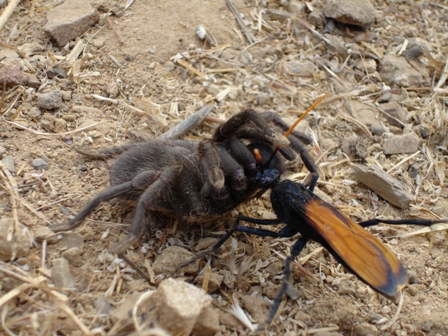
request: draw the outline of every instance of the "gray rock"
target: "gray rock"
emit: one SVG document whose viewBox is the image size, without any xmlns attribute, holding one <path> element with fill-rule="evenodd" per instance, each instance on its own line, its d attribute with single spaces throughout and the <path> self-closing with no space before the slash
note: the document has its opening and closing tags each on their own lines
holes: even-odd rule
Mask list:
<svg viewBox="0 0 448 336">
<path fill-rule="evenodd" d="M 62 92 L 59 90 L 55 90 L 50 92 L 38 95 L 37 100 L 37 106 L 41 109 L 51 110 L 54 109 L 59 108 L 62 104 Z"/>
<path fill-rule="evenodd" d="M 40 118 L 42 114 L 38 107 L 31 107 L 29 111 L 26 113 L 29 118 L 33 120 L 36 120 Z"/>
<path fill-rule="evenodd" d="M 84 245 L 84 239 L 82 235 L 76 232 L 69 232 L 63 234 L 61 239 L 57 242 L 56 247 L 57 248 L 61 250 L 67 250 L 73 248 L 78 248 L 82 250 Z"/>
<path fill-rule="evenodd" d="M 337 290 L 339 294 L 344 295 L 349 295 L 356 296 L 356 289 L 355 289 L 353 281 L 341 281 L 338 286 L 338 288 Z"/>
<path fill-rule="evenodd" d="M 57 236 L 50 228 L 46 227 L 38 227 L 34 228 L 34 227 L 31 229 L 35 239 L 38 242 L 42 242 L 47 239 L 47 243 L 52 244 L 56 243 L 58 240 Z"/>
<path fill-rule="evenodd" d="M 118 96 L 119 92 L 119 87 L 117 82 L 115 81 L 111 81 L 113 82 L 109 82 L 106 86 L 106 91 L 107 95 L 111 98 L 114 98 Z"/>
<path fill-rule="evenodd" d="M 6 148 L 2 146 L 0 146 L 0 155 L 4 154 L 6 152 Z"/>
<path fill-rule="evenodd" d="M 432 47 L 431 48 L 431 43 L 426 40 L 423 39 L 418 37 L 411 37 L 413 38 L 409 38 L 408 43 L 407 50 L 414 49 L 419 50 L 423 55 L 426 51 L 427 52 L 431 51 Z"/>
<path fill-rule="evenodd" d="M 40 170 L 38 169 L 47 170 L 49 169 L 49 165 L 48 164 L 45 160 L 41 158 L 37 158 L 37 159 L 32 160 L 31 165 L 35 168 L 33 169 Z"/>
<path fill-rule="evenodd" d="M 203 290 L 196 287 L 183 281 L 169 278 L 161 283 L 156 291 L 153 292 L 140 306 L 139 313 L 147 319 L 155 322 L 163 328 L 167 330 L 174 335 L 189 335 L 193 329 L 203 309 L 211 304 L 212 298 L 206 294 Z"/>
<path fill-rule="evenodd" d="M 81 35 L 97 22 L 98 18 L 97 12 L 90 4 L 90 0 L 66 0 L 64 3 L 47 12 L 48 21 L 44 29 L 53 39 L 55 39 L 59 47 L 63 47 L 70 41 Z"/>
<path fill-rule="evenodd" d="M 247 310 L 255 320 L 259 321 L 263 321 L 268 315 L 268 309 L 266 306 L 265 300 L 260 296 L 247 295 L 243 295 L 239 298 L 241 299 L 241 304 L 245 310 Z"/>
<path fill-rule="evenodd" d="M 163 253 L 157 256 L 153 264 L 153 269 L 156 274 L 168 274 L 172 272 L 181 264 L 193 258 L 195 256 L 191 252 L 181 247 L 177 246 L 170 246 L 163 251 Z M 180 274 L 184 273 L 189 274 L 197 272 L 198 268 L 198 261 L 190 264 L 179 270 Z"/>
<path fill-rule="evenodd" d="M 429 85 L 429 74 L 426 68 L 420 63 L 416 61 L 410 60 L 405 57 L 388 54 L 383 57 L 379 67 L 379 74 L 384 82 L 389 85 L 395 85 L 407 87 L 420 86 L 424 85 L 425 86 Z"/>
<path fill-rule="evenodd" d="M 78 267 L 82 265 L 83 263 L 82 257 L 81 257 L 83 253 L 82 249 L 78 247 L 73 247 L 68 249 L 62 253 L 62 257 L 69 261 L 70 265 Z"/>
<path fill-rule="evenodd" d="M 327 0 L 323 8 L 323 12 L 326 17 L 332 18 L 339 22 L 346 24 L 356 25 L 362 27 L 369 27 L 375 20 L 375 10 L 372 4 L 369 0 Z"/>
<path fill-rule="evenodd" d="M 368 323 L 365 322 L 360 324 L 355 327 L 355 335 L 358 336 L 375 336 L 379 334 L 379 331 L 377 327 Z"/>
<path fill-rule="evenodd" d="M 378 111 L 374 107 L 355 100 L 351 101 L 350 100 L 346 102 L 344 107 L 349 114 L 358 121 L 365 125 L 369 127 L 375 126 L 376 127 L 380 127 L 381 125 L 377 118 Z"/>
<path fill-rule="evenodd" d="M 26 86 L 28 85 L 30 81 L 29 77 L 20 71 L 16 66 L 12 65 L 6 65 L 0 69 L 0 83 L 2 83 L 2 86 L 5 81 L 7 86 L 13 86 L 22 85 Z"/>
<path fill-rule="evenodd" d="M 214 335 L 218 332 L 220 328 L 219 317 L 219 312 L 215 309 L 209 306 L 205 306 L 202 310 L 195 324 L 193 329 L 192 334 L 196 336 L 210 336 Z"/>
<path fill-rule="evenodd" d="M 314 8 L 314 10 L 309 13 L 308 16 L 308 22 L 317 28 L 323 28 L 324 24 L 323 19 L 322 21 L 323 14 L 321 9 L 319 8 Z"/>
<path fill-rule="evenodd" d="M 378 105 L 380 109 L 387 113 L 388 114 L 383 114 L 385 118 L 386 118 L 390 125 L 403 128 L 403 123 L 405 123 L 406 119 L 407 111 L 400 105 L 395 101 Z"/>
<path fill-rule="evenodd" d="M 74 289 L 76 288 L 75 284 L 74 279 L 71 273 L 68 261 L 63 258 L 53 259 L 52 276 L 52 280 L 56 287 L 63 288 Z"/>
<path fill-rule="evenodd" d="M 355 62 L 355 68 L 361 71 L 371 74 L 375 72 L 377 68 L 377 64 L 375 60 L 370 58 L 366 58 L 368 59 L 360 59 Z"/>
<path fill-rule="evenodd" d="M 1 161 L 1 162 L 10 173 L 16 173 L 17 169 L 16 171 L 15 161 L 13 157 L 11 156 L 5 156 Z"/>
<path fill-rule="evenodd" d="M 385 140 L 383 144 L 383 150 L 386 155 L 395 154 L 407 154 L 414 153 L 418 150 L 419 146 L 419 138 L 412 133 L 408 133 L 408 134 L 393 136 L 390 138 Z"/>
<path fill-rule="evenodd" d="M 94 301 L 94 305 L 97 312 L 102 315 L 110 314 L 113 310 L 112 306 L 110 304 L 106 299 L 102 298 L 99 298 Z"/>
<path fill-rule="evenodd" d="M 70 101 L 72 96 L 72 91 L 61 91 L 62 93 L 62 97 L 64 101 Z"/>
</svg>

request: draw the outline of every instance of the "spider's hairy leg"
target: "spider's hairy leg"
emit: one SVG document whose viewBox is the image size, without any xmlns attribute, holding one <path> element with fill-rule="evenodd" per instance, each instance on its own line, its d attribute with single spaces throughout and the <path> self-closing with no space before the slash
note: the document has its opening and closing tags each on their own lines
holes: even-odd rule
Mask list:
<svg viewBox="0 0 448 336">
<path fill-rule="evenodd" d="M 217 129 L 213 139 L 216 142 L 222 142 L 228 139 L 232 136 L 237 136 L 243 138 L 251 138 L 255 137 L 259 139 L 265 139 L 265 141 L 275 144 L 275 145 L 283 147 L 288 145 L 287 139 L 281 134 L 274 133 L 268 124 L 253 110 L 246 110 L 235 115 Z"/>
<path fill-rule="evenodd" d="M 312 192 L 317 184 L 318 176 L 318 169 L 316 165 L 314 160 L 310 154 L 306 146 L 312 142 L 311 138 L 300 132 L 292 131 L 288 138 L 290 142 L 290 146 L 286 148 L 280 150 L 282 155 L 289 160 L 293 159 L 289 150 L 289 147 L 299 154 L 304 164 L 308 170 L 311 174 L 311 180 L 309 184 L 309 188 Z M 287 131 L 290 127 L 276 114 L 273 112 L 266 112 L 261 115 L 264 120 L 273 124 L 273 129 L 275 130 L 279 129 L 283 131 Z"/>
<path fill-rule="evenodd" d="M 158 179 L 149 186 L 141 195 L 138 200 L 136 210 L 130 230 L 126 238 L 120 241 L 109 249 L 109 252 L 119 254 L 125 253 L 128 247 L 139 238 L 147 224 L 145 223 L 150 223 L 150 226 L 155 227 L 155 225 L 151 225 L 156 222 L 156 216 L 152 213 L 164 209 L 166 205 L 166 198 L 167 191 L 171 190 L 178 179 L 179 175 L 182 171 L 182 166 L 178 165 L 166 168 L 160 175 Z M 143 187 L 144 183 L 139 186 Z"/>
<path fill-rule="evenodd" d="M 74 149 L 79 153 L 89 158 L 90 159 L 96 160 L 107 159 L 118 155 L 123 153 L 131 148 L 135 146 L 135 144 L 128 144 L 118 147 L 107 148 L 99 149 L 93 149 L 80 146 L 74 146 Z"/>
<path fill-rule="evenodd" d="M 200 193 L 205 196 L 211 194 L 215 195 L 220 198 L 228 196 L 225 190 L 225 179 L 224 174 L 220 166 L 220 160 L 217 152 L 213 146 L 212 141 L 204 140 L 199 144 L 198 149 L 199 165 L 202 173 L 204 177 L 204 185 Z"/>
<path fill-rule="evenodd" d="M 114 186 L 101 192 L 92 199 L 89 202 L 75 217 L 65 224 L 56 224 L 49 227 L 55 232 L 59 232 L 74 229 L 82 224 L 83 220 L 91 213 L 92 213 L 101 202 L 105 202 L 117 197 L 122 197 L 138 190 L 146 189 L 157 178 L 160 173 L 152 171 L 144 171 L 138 175 L 131 181 Z"/>
<path fill-rule="evenodd" d="M 247 184 L 247 177 L 245 176 L 245 172 L 242 165 L 240 165 L 224 146 L 220 144 L 215 144 L 215 150 L 217 151 L 219 158 L 219 164 L 224 173 L 226 179 L 230 181 L 228 184 L 233 198 L 238 202 L 242 202 L 246 198 Z"/>
</svg>

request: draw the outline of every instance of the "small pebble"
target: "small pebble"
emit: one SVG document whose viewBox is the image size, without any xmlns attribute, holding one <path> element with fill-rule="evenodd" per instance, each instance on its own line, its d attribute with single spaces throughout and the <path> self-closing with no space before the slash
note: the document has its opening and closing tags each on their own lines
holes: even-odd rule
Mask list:
<svg viewBox="0 0 448 336">
<path fill-rule="evenodd" d="M 70 270 L 69 264 L 67 260 L 63 258 L 53 259 L 52 276 L 52 280 L 56 287 L 73 289 L 76 288 L 74 280 Z"/>
<path fill-rule="evenodd" d="M 52 110 L 58 108 L 62 105 L 62 93 L 60 90 L 57 90 L 46 93 L 40 94 L 37 99 L 37 106 L 41 109 Z"/>
<path fill-rule="evenodd" d="M 94 305 L 97 312 L 103 315 L 107 315 L 111 313 L 113 310 L 112 306 L 110 304 L 106 299 L 102 298 L 99 298 L 95 300 Z"/>
<path fill-rule="evenodd" d="M 382 308 L 382 312 L 383 314 L 387 314 L 391 312 L 391 308 L 388 306 L 386 306 Z"/>
<path fill-rule="evenodd" d="M 16 170 L 14 158 L 11 156 L 5 156 L 1 161 L 1 162 L 10 173 L 16 173 L 17 170 Z"/>
<path fill-rule="evenodd" d="M 49 165 L 48 164 L 45 160 L 41 158 L 37 158 L 37 159 L 32 160 L 31 165 L 32 165 L 34 169 L 38 170 L 42 169 L 43 170 L 47 170 L 49 169 Z"/>
</svg>

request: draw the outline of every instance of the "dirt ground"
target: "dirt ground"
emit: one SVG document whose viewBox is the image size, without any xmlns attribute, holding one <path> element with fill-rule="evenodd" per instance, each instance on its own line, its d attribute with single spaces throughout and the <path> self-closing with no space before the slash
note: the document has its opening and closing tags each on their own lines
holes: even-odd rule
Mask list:
<svg viewBox="0 0 448 336">
<path fill-rule="evenodd" d="M 22 1 L 0 33 L 1 66 L 12 63 L 37 79 L 38 85 L 2 88 L 0 139 L 2 157 L 13 157 L 16 170 L 9 178 L 3 174 L 0 208 L 2 221 L 13 226 L 15 216 L 34 236 L 32 247 L 14 260 L 1 263 L 0 299 L 2 335 L 81 335 L 86 330 L 100 335 L 128 334 L 132 331 L 120 325 L 128 317 L 116 311 L 124 301 L 135 302 L 136 294 L 156 288 L 106 251 L 122 237 L 133 215 L 120 201 L 101 205 L 78 230 L 51 237 L 38 235 L 50 224 L 63 223 L 78 212 L 94 195 L 108 186 L 108 172 L 113 161 L 88 160 L 73 149 L 75 144 L 94 148 L 118 146 L 130 142 L 132 134 L 154 139 L 206 105 L 212 108 L 211 116 L 183 138 L 196 140 L 210 137 L 221 121 L 248 107 L 261 111 L 274 111 L 290 123 L 322 94 L 329 94 L 327 100 L 306 118 L 299 128 L 316 139 L 309 149 L 320 168 L 319 195 L 358 222 L 372 218 L 448 217 L 447 85 L 444 81 L 448 51 L 447 1 L 374 1 L 376 22 L 367 31 L 344 25 L 324 26 L 320 17 L 309 12 L 321 10 L 325 1 L 298 2 L 234 0 L 234 4 L 256 41 L 249 44 L 224 0 L 192 1 L 136 1 L 126 10 L 124 1 L 96 0 L 91 4 L 99 11 L 99 23 L 79 38 L 87 45 L 74 64 L 65 60 L 77 41 L 60 48 L 45 34 L 46 13 L 61 1 Z M 265 333 L 271 335 L 296 335 L 300 334 L 339 335 L 448 335 L 447 311 L 448 303 L 448 243 L 446 231 L 400 237 L 420 228 L 382 225 L 369 229 L 397 254 L 410 275 L 411 283 L 404 291 L 404 302 L 397 320 L 387 330 L 381 330 L 394 316 L 398 305 L 379 295 L 341 267 L 319 244 L 309 243 L 293 268 L 294 283 L 302 296 L 297 300 L 287 300 L 277 320 Z M 229 314 L 232 297 L 238 298 L 254 324 L 262 322 L 282 281 L 282 263 L 295 239 L 274 239 L 239 235 L 222 253 L 212 256 L 212 272 L 225 278 L 218 290 L 210 294 L 220 323 L 216 335 L 249 334 L 248 329 Z M 181 246 L 195 253 L 209 246 L 199 237 L 227 229 L 241 210 L 256 218 L 275 218 L 266 194 L 205 227 L 185 227 L 173 220 L 156 232 L 149 233 L 129 250 L 129 257 L 146 270 L 170 246 Z M 385 84 L 378 71 L 385 54 L 401 55 L 410 41 L 418 41 L 427 49 L 415 60 L 428 72 L 428 82 L 416 85 Z M 353 170 L 359 164 L 380 165 L 403 184 L 413 198 L 410 206 L 403 210 L 393 206 L 353 178 Z M 387 137 L 414 132 L 420 141 L 416 152 L 385 155 L 382 146 Z M 68 259 L 77 290 L 53 288 L 52 262 L 64 255 Z M 365 120 L 349 114 L 346 107 L 350 100 L 371 105 L 375 119 L 387 132 L 376 134 Z M 379 103 L 395 101 L 407 112 L 401 124 L 395 126 L 377 108 Z M 63 91 L 63 104 L 55 110 L 37 109 L 37 95 L 56 90 Z M 292 162 L 287 176 L 300 182 L 308 175 L 301 162 Z M 194 30 L 202 24 L 217 41 L 217 47 L 198 39 Z M 32 160 L 40 158 L 47 162 L 48 170 L 34 169 Z M 362 58 L 373 63 L 373 72 L 358 64 Z M 176 61 L 180 58 L 199 71 L 199 75 Z M 183 277 L 201 288 L 195 274 Z M 298 20 L 271 11 L 290 14 L 296 11 Z M 63 254 L 70 246 L 72 254 Z M 299 269 L 301 263 L 308 274 Z"/>
</svg>

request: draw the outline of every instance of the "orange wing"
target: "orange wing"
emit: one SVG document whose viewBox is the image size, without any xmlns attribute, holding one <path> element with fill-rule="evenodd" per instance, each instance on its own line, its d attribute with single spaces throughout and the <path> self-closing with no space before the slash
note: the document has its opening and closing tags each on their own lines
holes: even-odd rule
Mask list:
<svg viewBox="0 0 448 336">
<path fill-rule="evenodd" d="M 399 290 L 408 283 L 406 271 L 394 253 L 378 239 L 367 231 L 357 223 L 337 211 L 333 206 L 318 199 L 314 199 L 306 203 L 305 210 L 305 214 L 307 221 L 319 234 L 323 239 L 346 264 L 354 274 L 377 291 L 388 297 L 393 298 L 397 295 Z"/>
</svg>

